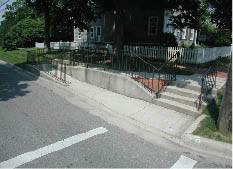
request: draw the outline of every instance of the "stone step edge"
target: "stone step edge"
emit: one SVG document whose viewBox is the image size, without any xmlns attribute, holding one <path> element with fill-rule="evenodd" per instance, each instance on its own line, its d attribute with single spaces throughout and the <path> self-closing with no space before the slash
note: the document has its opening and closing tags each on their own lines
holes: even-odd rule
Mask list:
<svg viewBox="0 0 233 169">
<path fill-rule="evenodd" d="M 198 110 L 193 107 L 182 104 L 178 102 L 176 102 L 169 100 L 160 98 L 155 100 L 154 99 L 154 104 L 161 106 L 168 109 L 173 110 L 180 113 L 192 116 L 192 117 L 197 118 L 200 114 L 200 110 L 198 113 Z"/>
<path fill-rule="evenodd" d="M 175 94 L 167 92 L 163 92 L 161 96 L 161 98 L 167 99 L 169 100 L 178 102 L 182 104 L 187 104 L 185 105 L 191 106 L 196 108 L 196 101 L 197 103 L 198 99 L 191 98 Z M 202 105 L 202 109 L 203 108 L 207 106 L 207 103 L 204 102 Z"/>
</svg>

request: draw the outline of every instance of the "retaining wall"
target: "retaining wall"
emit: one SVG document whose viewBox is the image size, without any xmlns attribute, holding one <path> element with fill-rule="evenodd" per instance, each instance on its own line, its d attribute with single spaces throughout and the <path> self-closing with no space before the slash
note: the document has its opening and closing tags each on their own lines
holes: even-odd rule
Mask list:
<svg viewBox="0 0 233 169">
<path fill-rule="evenodd" d="M 124 95 L 129 97 L 143 100 L 152 103 L 156 96 L 152 93 L 150 92 L 146 89 L 139 83 L 130 78 L 125 75 L 118 74 L 104 71 L 100 70 L 91 69 L 83 67 L 78 66 L 72 67 L 74 66 L 69 66 L 67 69 L 67 74 L 76 79 L 81 81 L 86 82 L 99 87 Z"/>
</svg>

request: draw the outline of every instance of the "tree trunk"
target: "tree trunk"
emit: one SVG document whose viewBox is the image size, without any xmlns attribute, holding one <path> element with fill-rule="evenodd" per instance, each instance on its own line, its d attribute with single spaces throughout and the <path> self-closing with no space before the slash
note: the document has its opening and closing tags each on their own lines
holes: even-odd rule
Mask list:
<svg viewBox="0 0 233 169">
<path fill-rule="evenodd" d="M 47 9 L 49 8 L 45 9 L 45 14 L 44 12 L 45 17 L 45 21 L 44 34 L 44 40 L 45 48 L 45 52 L 48 52 L 50 49 L 50 22 L 49 9 Z"/>
<path fill-rule="evenodd" d="M 229 65 L 228 71 L 228 75 L 227 79 L 226 86 L 223 97 L 221 105 L 221 107 L 218 119 L 218 126 L 220 133 L 226 136 L 230 136 L 228 135 L 232 134 L 232 60 L 231 63 Z"/>
</svg>

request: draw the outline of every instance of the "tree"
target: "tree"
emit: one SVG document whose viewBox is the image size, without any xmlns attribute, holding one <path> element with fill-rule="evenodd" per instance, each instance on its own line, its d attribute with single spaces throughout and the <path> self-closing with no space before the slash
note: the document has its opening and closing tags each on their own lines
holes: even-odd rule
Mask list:
<svg viewBox="0 0 233 169">
<path fill-rule="evenodd" d="M 171 21 L 173 26 L 180 29 L 186 27 L 192 28 L 196 30 L 199 30 L 203 24 L 207 21 L 210 15 L 209 6 L 209 5 L 206 0 L 171 0 L 169 3 L 169 8 L 172 12 Z"/>
<path fill-rule="evenodd" d="M 213 10 L 211 14 L 211 21 L 215 24 L 216 24 L 218 28 L 220 28 L 232 30 L 232 0 L 207 0 L 211 6 Z"/>
<path fill-rule="evenodd" d="M 93 2 L 90 0 L 26 0 L 28 6 L 33 7 L 38 13 L 43 14 L 45 22 L 44 36 L 45 46 L 45 47 L 48 51 L 50 48 L 50 36 L 51 20 L 55 21 L 60 24 L 66 23 L 68 25 L 72 28 L 75 27 L 73 26 L 78 27 L 82 30 L 83 29 L 87 29 L 92 21 L 94 21 L 97 17 L 95 10 L 95 6 Z"/>
<path fill-rule="evenodd" d="M 12 5 L 7 5 L 5 9 L 6 11 L 3 15 L 3 21 L 1 21 L 0 30 L 0 41 L 2 45 L 4 37 L 8 32 L 9 32 L 11 27 L 15 25 L 20 21 L 26 18 L 37 19 L 38 17 L 35 12 L 30 8 L 27 7 L 24 0 L 16 0 L 16 1 L 11 4 Z"/>
<path fill-rule="evenodd" d="M 229 65 L 228 71 L 228 75 L 227 79 L 226 86 L 223 97 L 220 111 L 218 119 L 218 126 L 220 133 L 226 136 L 230 136 L 232 133 L 232 61 Z"/>
<path fill-rule="evenodd" d="M 30 18 L 25 18 L 25 19 L 20 21 L 15 25 L 11 27 L 8 33 L 4 36 L 3 47 L 4 48 L 9 49 L 13 49 L 19 47 L 33 47 L 35 41 L 41 41 L 39 40 L 43 39 L 43 32 L 44 28 L 43 21 L 39 20 L 34 20 Z"/>
</svg>

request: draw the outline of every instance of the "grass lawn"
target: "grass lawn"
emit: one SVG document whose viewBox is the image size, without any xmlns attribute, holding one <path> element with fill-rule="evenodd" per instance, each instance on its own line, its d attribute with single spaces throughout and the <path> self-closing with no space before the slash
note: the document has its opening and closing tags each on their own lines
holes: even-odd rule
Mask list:
<svg viewBox="0 0 233 169">
<path fill-rule="evenodd" d="M 14 50 L 8 51 L 3 50 L 1 46 L 0 49 L 0 60 L 2 60 L 8 63 L 16 65 L 22 68 L 23 68 L 26 62 L 27 51 L 29 51 L 34 49 L 36 48 L 26 48 Z"/>
<path fill-rule="evenodd" d="M 199 126 L 194 132 L 193 134 L 216 140 L 219 141 L 230 143 L 232 143 L 232 136 L 227 137 L 220 134 L 220 133 L 217 128 L 217 124 L 218 116 L 220 109 L 221 103 L 223 96 L 223 90 L 224 92 L 223 88 L 217 95 L 217 97 L 211 101 L 207 107 L 202 112 L 208 116 L 203 120 L 201 122 Z"/>
</svg>

